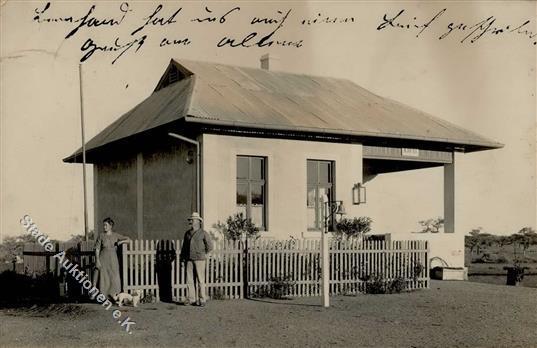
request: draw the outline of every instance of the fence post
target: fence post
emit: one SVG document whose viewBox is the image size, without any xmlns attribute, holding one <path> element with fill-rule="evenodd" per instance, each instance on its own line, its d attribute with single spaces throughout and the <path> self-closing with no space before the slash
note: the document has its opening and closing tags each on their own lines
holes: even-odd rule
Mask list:
<svg viewBox="0 0 537 348">
<path fill-rule="evenodd" d="M 55 260 L 55 274 L 56 276 L 60 276 L 61 272 L 61 267 L 62 267 L 60 263 L 59 264 L 57 257 Z M 56 242 L 55 245 L 55 252 L 57 255 L 60 251 L 59 242 Z"/>
<path fill-rule="evenodd" d="M 243 298 L 247 299 L 249 295 L 248 278 L 248 246 L 249 248 L 248 242 L 248 238 L 246 238 L 244 243 L 240 242 L 243 246 L 242 259 L 243 270 L 242 274 L 243 282 Z"/>
<path fill-rule="evenodd" d="M 127 290 L 128 281 L 127 266 L 127 244 L 131 245 L 132 241 L 127 243 L 123 243 L 122 246 L 122 268 L 123 272 L 121 273 L 123 274 L 122 281 L 123 281 L 122 288 L 125 293 Z"/>
<path fill-rule="evenodd" d="M 426 288 L 429 289 L 430 287 L 430 260 L 429 262 L 430 250 L 429 241 L 425 241 L 426 252 L 425 257 L 425 263 L 424 272 L 426 272 Z"/>
</svg>

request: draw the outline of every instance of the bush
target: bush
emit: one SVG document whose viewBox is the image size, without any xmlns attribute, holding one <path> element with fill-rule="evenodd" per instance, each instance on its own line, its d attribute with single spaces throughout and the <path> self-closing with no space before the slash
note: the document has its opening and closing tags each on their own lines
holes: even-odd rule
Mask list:
<svg viewBox="0 0 537 348">
<path fill-rule="evenodd" d="M 254 292 L 250 295 L 254 298 L 266 298 L 266 297 L 274 299 L 286 299 L 291 287 L 294 285 L 294 281 L 290 281 L 290 276 L 275 276 L 270 278 L 269 284 L 265 286 L 261 286 Z"/>
<path fill-rule="evenodd" d="M 390 282 L 388 282 L 388 289 L 387 289 L 389 293 L 400 293 L 406 289 L 406 282 L 405 278 L 401 277 L 397 277 Z"/>
<path fill-rule="evenodd" d="M 418 222 L 421 226 L 422 229 L 415 233 L 439 233 L 441 228 L 444 226 L 444 219 L 440 217 L 436 217 L 438 218 L 432 218 L 425 220 L 420 221 Z"/>
<path fill-rule="evenodd" d="M 352 219 L 344 218 L 338 222 L 337 221 L 336 228 L 334 234 L 337 239 L 357 237 L 358 236 L 370 232 L 371 230 L 372 219 L 368 217 L 356 217 Z"/>
<path fill-rule="evenodd" d="M 382 276 L 378 275 L 374 275 L 370 276 L 365 277 L 365 293 L 368 294 L 385 294 L 386 292 L 386 282 Z"/>
<path fill-rule="evenodd" d="M 249 239 L 253 238 L 255 239 L 259 237 L 259 228 L 252 222 L 250 218 L 244 217 L 243 213 L 239 213 L 228 217 L 225 224 L 218 221 L 213 227 L 223 234 L 224 237 L 229 240 L 242 240 L 244 237 Z"/>
<path fill-rule="evenodd" d="M 374 274 L 363 279 L 365 282 L 365 294 L 385 294 L 400 293 L 407 288 L 406 279 L 402 277 L 398 277 L 391 280 L 385 279 L 383 275 Z"/>
</svg>

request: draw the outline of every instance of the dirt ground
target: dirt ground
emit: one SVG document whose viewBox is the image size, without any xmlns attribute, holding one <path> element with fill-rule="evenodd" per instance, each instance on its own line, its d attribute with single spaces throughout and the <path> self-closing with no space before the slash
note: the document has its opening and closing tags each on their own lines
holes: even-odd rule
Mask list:
<svg viewBox="0 0 537 348">
<path fill-rule="evenodd" d="M 289 300 L 240 300 L 212 301 L 204 308 L 183 306 L 172 304 L 146 304 L 122 312 L 135 321 L 132 334 L 125 333 L 110 313 L 97 304 L 69 305 L 54 305 L 44 308 L 0 309 L 0 346 L 158 346 L 225 347 L 309 346 L 314 347 L 339 346 L 388 347 L 537 347 L 537 289 L 466 282 L 449 282 L 433 281 L 430 290 L 392 295 L 370 295 L 331 297 L 331 307 L 327 309 L 320 308 L 320 298 L 300 298 Z"/>
</svg>

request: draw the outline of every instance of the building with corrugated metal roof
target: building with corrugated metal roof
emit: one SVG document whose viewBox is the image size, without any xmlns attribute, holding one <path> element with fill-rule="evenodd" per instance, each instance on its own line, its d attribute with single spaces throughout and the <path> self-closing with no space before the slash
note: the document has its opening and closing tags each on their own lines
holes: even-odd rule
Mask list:
<svg viewBox="0 0 537 348">
<path fill-rule="evenodd" d="M 187 228 L 186 219 L 193 211 L 200 211 L 205 220 L 205 229 L 237 212 L 242 212 L 260 226 L 264 238 L 319 238 L 323 223 L 322 199 L 343 202 L 348 217 L 361 216 L 360 207 L 367 203 L 364 196 L 367 183 L 379 174 L 433 167 L 444 167 L 444 232 L 431 237 L 431 255 L 440 257 L 452 266 L 464 266 L 464 232 L 455 230 L 455 159 L 458 154 L 499 148 L 503 145 L 419 110 L 376 95 L 348 80 L 313 76 L 185 60 L 171 61 L 152 94 L 86 143 L 86 158 L 94 167 L 94 203 L 95 227 L 105 216 L 112 216 L 121 228 L 122 233 L 138 239 L 178 239 Z M 74 164 L 82 162 L 82 149 L 63 160 Z M 261 66 L 269 67 L 269 57 L 264 56 Z"/>
</svg>

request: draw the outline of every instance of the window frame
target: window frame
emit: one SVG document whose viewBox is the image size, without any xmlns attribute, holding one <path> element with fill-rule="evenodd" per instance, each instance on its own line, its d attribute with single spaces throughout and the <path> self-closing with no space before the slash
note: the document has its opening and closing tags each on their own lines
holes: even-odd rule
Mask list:
<svg viewBox="0 0 537 348">
<path fill-rule="evenodd" d="M 324 221 L 321 221 L 321 210 L 325 207 L 319 207 L 320 196 L 319 193 L 320 189 L 329 189 L 329 201 L 335 201 L 335 175 L 336 173 L 335 168 L 336 164 L 334 160 L 307 159 L 306 164 L 307 175 L 306 176 L 307 195 L 306 200 L 306 209 L 310 209 L 311 207 L 308 203 L 310 189 L 314 189 L 314 205 L 313 207 L 315 215 L 315 219 L 314 223 L 315 227 L 311 227 L 307 219 L 307 231 L 312 232 L 317 232 L 322 231 Z M 321 163 L 328 163 L 330 171 L 329 172 L 329 181 L 326 183 L 320 183 L 320 176 Z M 309 176 L 308 164 L 313 161 L 316 165 L 316 183 L 310 183 Z M 334 224 L 334 217 L 332 216 L 329 226 L 329 230 L 331 230 Z"/>
<path fill-rule="evenodd" d="M 268 174 L 268 159 L 266 156 L 248 155 L 236 155 L 236 169 L 235 202 L 236 207 L 242 206 L 237 203 L 238 185 L 246 185 L 246 217 L 253 218 L 251 217 L 252 205 L 252 186 L 257 185 L 261 185 L 262 189 L 263 202 L 262 219 L 262 225 L 257 227 L 262 231 L 268 231 L 268 199 L 267 190 L 268 182 L 267 178 Z M 261 179 L 252 179 L 252 159 L 261 159 L 262 166 L 261 175 Z M 239 178 L 238 168 L 239 169 L 238 164 L 239 158 L 248 158 L 248 173 L 247 178 Z"/>
</svg>

